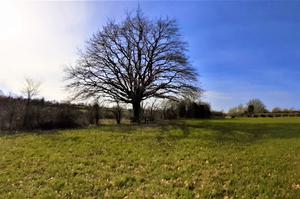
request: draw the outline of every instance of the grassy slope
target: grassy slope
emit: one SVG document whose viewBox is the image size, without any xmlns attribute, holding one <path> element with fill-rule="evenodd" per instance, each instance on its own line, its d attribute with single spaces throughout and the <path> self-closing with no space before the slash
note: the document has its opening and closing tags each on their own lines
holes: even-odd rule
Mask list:
<svg viewBox="0 0 300 199">
<path fill-rule="evenodd" d="M 156 197 L 163 198 L 223 198 L 227 196 L 231 198 L 300 198 L 300 118 L 276 118 L 272 119 L 244 119 L 201 121 L 185 121 L 175 124 L 138 128 L 130 126 L 115 127 L 109 126 L 93 129 L 66 131 L 40 135 L 32 134 L 0 137 L 0 198 L 10 198 L 38 197 L 47 198 L 68 197 L 86 197 L 95 198 L 110 197 L 121 198 L 127 196 L 131 198 Z"/>
</svg>

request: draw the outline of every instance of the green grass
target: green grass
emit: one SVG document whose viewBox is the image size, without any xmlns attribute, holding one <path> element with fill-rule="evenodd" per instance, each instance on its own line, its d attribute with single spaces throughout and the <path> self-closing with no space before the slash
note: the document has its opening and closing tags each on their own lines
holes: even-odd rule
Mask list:
<svg viewBox="0 0 300 199">
<path fill-rule="evenodd" d="M 108 126 L 79 130 L 70 130 L 39 134 L 35 133 L 0 137 L 0 198 L 146 198 L 273 198 L 300 198 L 300 118 L 271 118 L 259 119 L 248 119 L 214 120 L 207 121 L 193 120 L 175 122 L 167 124 L 142 126 L 140 127 L 127 125 L 119 126 Z"/>
</svg>

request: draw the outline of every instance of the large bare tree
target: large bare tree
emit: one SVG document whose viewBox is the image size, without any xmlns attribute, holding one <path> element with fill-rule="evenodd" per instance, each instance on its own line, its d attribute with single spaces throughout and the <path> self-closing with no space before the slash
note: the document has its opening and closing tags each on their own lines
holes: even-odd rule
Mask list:
<svg viewBox="0 0 300 199">
<path fill-rule="evenodd" d="M 140 122 L 141 102 L 146 99 L 153 98 L 178 98 L 180 94 L 189 91 L 195 92 L 200 91 L 196 85 L 197 78 L 197 74 L 190 64 L 186 52 L 186 44 L 182 39 L 176 21 L 167 18 L 163 19 L 151 20 L 144 16 L 139 9 L 134 16 L 128 14 L 124 21 L 120 23 L 112 21 L 108 23 L 87 42 L 87 46 L 81 54 L 76 64 L 67 68 L 67 77 L 68 83 L 67 87 L 75 91 L 75 96 L 84 98 L 93 97 L 106 97 L 116 101 L 132 104 L 135 122 Z"/>
</svg>

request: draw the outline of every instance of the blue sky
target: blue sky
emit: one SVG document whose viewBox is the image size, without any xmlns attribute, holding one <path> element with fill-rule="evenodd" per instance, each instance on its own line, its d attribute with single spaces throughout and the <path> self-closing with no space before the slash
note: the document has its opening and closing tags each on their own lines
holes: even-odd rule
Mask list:
<svg viewBox="0 0 300 199">
<path fill-rule="evenodd" d="M 139 2 L 146 16 L 153 18 L 168 16 L 177 20 L 184 38 L 189 44 L 189 56 L 191 61 L 200 74 L 200 85 L 206 91 L 202 99 L 211 103 L 213 109 L 226 111 L 231 107 L 247 102 L 250 98 L 260 98 L 270 109 L 276 106 L 291 108 L 300 108 L 300 91 L 297 86 L 300 75 L 300 3 L 296 2 L 230 1 L 217 1 L 213 2 L 199 1 L 167 1 L 163 2 L 155 1 Z M 61 90 L 63 83 L 61 77 L 62 65 L 72 63 L 76 58 L 76 49 L 84 47 L 84 41 L 103 26 L 108 19 L 122 20 L 126 11 L 133 11 L 138 7 L 138 2 L 131 2 L 122 1 L 118 2 L 35 2 L 25 6 L 36 11 L 34 18 L 41 16 L 42 22 L 51 25 L 36 27 L 51 33 L 47 36 L 51 39 L 50 47 L 57 50 L 50 50 L 50 59 L 48 54 L 39 55 L 40 63 L 53 62 L 40 71 L 47 71 L 47 76 L 40 75 L 33 71 L 28 74 L 46 79 L 44 95 L 50 98 L 65 99 L 65 93 Z M 2 87 L 8 89 L 17 89 L 18 85 L 12 86 L 8 81 L 2 81 Z M 30 70 L 25 68 L 24 73 L 20 73 L 19 78 Z M 53 32 L 57 24 L 59 24 L 57 32 Z M 53 42 L 58 42 L 60 46 L 55 46 Z M 41 47 L 34 48 L 35 52 Z M 29 61 L 33 63 L 34 59 Z"/>
</svg>

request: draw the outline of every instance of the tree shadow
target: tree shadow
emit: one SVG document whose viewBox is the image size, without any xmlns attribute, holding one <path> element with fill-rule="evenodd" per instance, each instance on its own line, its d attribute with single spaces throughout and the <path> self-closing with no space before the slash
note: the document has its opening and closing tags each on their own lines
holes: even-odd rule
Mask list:
<svg viewBox="0 0 300 199">
<path fill-rule="evenodd" d="M 3 136 L 14 136 L 31 135 L 55 135 L 60 133 L 62 131 L 67 129 L 59 129 L 45 130 L 41 130 L 37 129 L 39 130 L 32 130 L 28 131 L 26 130 L 10 131 L 1 131 L 0 133 L 0 137 Z"/>
<path fill-rule="evenodd" d="M 300 123 L 265 123 L 229 122 L 214 122 L 207 120 L 200 120 L 195 122 L 183 121 L 173 121 L 166 123 L 160 125 L 160 134 L 169 137 L 169 139 L 183 139 L 187 138 L 200 139 L 210 140 L 223 143 L 243 143 L 241 144 L 251 143 L 259 141 L 263 139 L 279 139 L 300 138 Z M 171 133 L 175 130 L 178 130 L 182 133 L 173 134 Z"/>
<path fill-rule="evenodd" d="M 118 133 L 122 133 L 126 134 L 128 133 L 132 133 L 136 131 L 140 128 L 142 128 L 137 125 L 133 124 L 121 124 L 117 125 L 113 124 L 103 124 L 97 127 L 94 127 L 94 129 L 99 130 L 102 132 Z"/>
<path fill-rule="evenodd" d="M 139 125 L 133 124 L 109 125 L 102 125 L 98 127 L 94 127 L 87 129 L 93 131 L 101 133 L 105 132 L 110 133 L 131 134 L 135 133 L 137 134 L 143 132 L 150 132 L 149 137 L 145 134 L 142 136 L 135 137 L 134 139 L 153 139 L 153 132 L 155 133 L 154 138 L 160 143 L 166 143 L 169 141 L 177 141 L 181 139 L 186 139 L 186 138 L 207 140 L 219 143 L 238 144 L 242 144 L 253 143 L 265 139 L 281 139 L 300 138 L 300 123 L 262 123 L 264 122 L 257 123 L 253 123 L 237 121 L 224 121 L 196 120 L 176 120 L 172 121 L 165 121 L 154 124 L 143 124 Z M 28 134 L 47 135 L 56 135 L 62 133 L 62 130 L 57 129 L 55 130 L 42 130 L 32 131 Z M 25 135 L 29 132 L 12 132 L 0 133 L 0 136 L 19 135 Z M 70 129 L 67 131 L 78 130 L 76 129 Z"/>
<path fill-rule="evenodd" d="M 161 123 L 157 126 L 161 127 L 159 129 L 161 134 L 167 134 L 165 133 L 171 134 L 169 133 L 175 130 L 178 130 L 182 132 L 182 135 L 176 135 L 183 138 L 184 138 L 189 136 L 191 132 L 190 129 L 190 128 L 185 122 L 181 121 L 167 121 L 169 122 Z"/>
<path fill-rule="evenodd" d="M 211 133 L 206 135 L 206 137 L 214 140 L 220 142 L 249 143 L 259 141 L 259 140 L 271 138 L 272 139 L 279 139 L 300 138 L 300 123 L 229 123 L 223 122 L 215 123 L 208 121 L 199 123 L 195 124 L 185 124 L 187 128 L 194 129 L 201 135 L 201 131 L 208 131 Z"/>
</svg>

